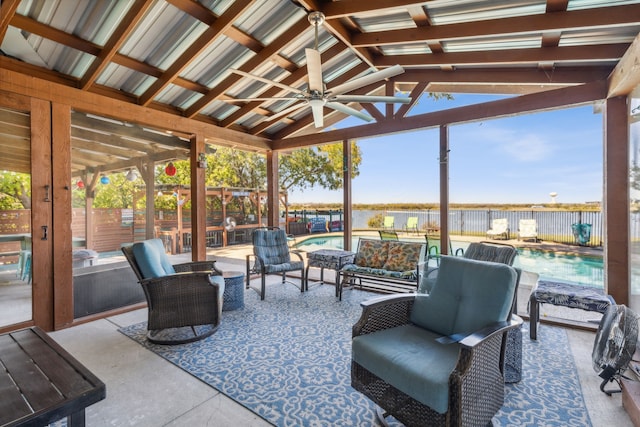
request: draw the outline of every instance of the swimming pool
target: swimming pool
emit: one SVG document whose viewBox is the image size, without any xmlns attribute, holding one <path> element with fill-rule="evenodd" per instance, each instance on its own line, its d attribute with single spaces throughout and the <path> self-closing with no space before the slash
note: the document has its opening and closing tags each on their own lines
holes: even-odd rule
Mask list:
<svg viewBox="0 0 640 427">
<path fill-rule="evenodd" d="M 518 254 L 513 266 L 539 274 L 541 280 L 553 280 L 604 288 L 604 274 L 602 258 L 596 257 L 563 254 L 526 248 L 518 248 Z M 324 236 L 310 237 L 296 244 L 296 248 L 308 252 L 320 249 L 343 249 L 343 237 L 339 235 L 331 236 Z M 467 250 L 469 242 L 452 241 L 453 250 L 460 248 Z M 352 248 L 357 248 L 359 236 L 352 236 Z M 419 239 L 402 239 L 407 240 L 424 241 Z"/>
</svg>

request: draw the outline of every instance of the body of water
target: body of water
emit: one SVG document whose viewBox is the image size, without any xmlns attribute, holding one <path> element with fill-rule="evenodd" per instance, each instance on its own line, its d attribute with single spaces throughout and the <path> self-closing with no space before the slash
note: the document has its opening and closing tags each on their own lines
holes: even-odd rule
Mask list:
<svg viewBox="0 0 640 427">
<path fill-rule="evenodd" d="M 539 274 L 542 280 L 558 281 L 603 288 L 604 284 L 603 258 L 584 256 L 559 254 L 552 252 L 523 248 L 519 248 L 514 266 L 530 272 Z M 308 238 L 295 245 L 298 249 L 309 252 L 321 249 L 343 249 L 343 237 L 338 235 L 332 236 L 321 236 Z M 452 241 L 454 253 L 459 248 L 466 250 L 470 242 Z M 357 248 L 359 237 L 354 235 L 352 242 L 352 248 Z M 403 239 L 423 242 L 423 239 Z"/>
</svg>

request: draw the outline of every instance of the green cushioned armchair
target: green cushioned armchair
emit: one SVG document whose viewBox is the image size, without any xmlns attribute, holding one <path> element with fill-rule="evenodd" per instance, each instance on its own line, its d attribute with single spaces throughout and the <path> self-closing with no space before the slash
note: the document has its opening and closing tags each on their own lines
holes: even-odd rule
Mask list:
<svg viewBox="0 0 640 427">
<path fill-rule="evenodd" d="M 363 310 L 360 320 L 353 326 L 351 381 L 352 386 L 374 401 L 381 409 L 379 416 L 391 415 L 408 426 L 456 426 L 487 425 L 503 404 L 504 396 L 503 359 L 507 331 L 518 326 L 523 320 L 511 317 L 511 307 L 516 287 L 517 273 L 511 266 L 443 255 L 437 280 L 430 294 L 399 295 L 374 299 L 363 303 Z"/>
</svg>

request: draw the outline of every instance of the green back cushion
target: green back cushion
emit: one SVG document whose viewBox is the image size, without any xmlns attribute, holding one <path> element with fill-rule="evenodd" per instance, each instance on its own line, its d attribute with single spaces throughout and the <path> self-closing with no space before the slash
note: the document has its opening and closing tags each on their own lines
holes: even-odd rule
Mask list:
<svg viewBox="0 0 640 427">
<path fill-rule="evenodd" d="M 165 252 L 163 242 L 159 239 L 151 239 L 142 242 L 134 243 L 132 250 L 143 278 L 154 278 L 168 275 L 175 274 L 175 270 Z"/>
<path fill-rule="evenodd" d="M 507 320 L 509 315 L 516 287 L 516 271 L 508 265 L 472 260 L 459 257 L 443 256 L 436 281 L 429 295 L 417 294 L 411 315 L 411 320 L 414 324 L 443 335 L 472 333 L 494 322 Z"/>
</svg>

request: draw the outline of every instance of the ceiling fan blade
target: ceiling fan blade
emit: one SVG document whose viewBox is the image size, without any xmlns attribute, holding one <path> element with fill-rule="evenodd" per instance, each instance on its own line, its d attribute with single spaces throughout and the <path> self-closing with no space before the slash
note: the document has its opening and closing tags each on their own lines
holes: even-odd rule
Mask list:
<svg viewBox="0 0 640 427">
<path fill-rule="evenodd" d="M 320 52 L 314 49 L 306 48 L 305 52 L 307 63 L 307 67 L 309 88 L 309 92 L 313 92 L 316 91 L 322 94 L 324 90 Z"/>
<path fill-rule="evenodd" d="M 404 72 L 404 70 L 399 64 L 394 66 L 390 67 L 344 83 L 333 88 L 327 91 L 330 96 L 338 95 L 358 89 L 381 80 L 395 76 Z"/>
<path fill-rule="evenodd" d="M 357 117 L 368 122 L 372 121 L 373 119 L 372 117 L 360 111 L 343 104 L 336 102 L 327 102 L 325 105 L 329 108 L 331 108 L 337 111 Z"/>
<path fill-rule="evenodd" d="M 305 102 L 303 103 L 296 104 L 285 109 L 277 113 L 272 115 L 265 118 L 265 121 L 272 121 L 278 119 L 306 106 L 308 104 Z"/>
<path fill-rule="evenodd" d="M 296 100 L 300 100 L 305 99 L 295 96 L 290 97 L 273 97 L 241 98 L 235 98 L 221 99 L 221 101 L 230 102 L 241 102 L 264 101 L 283 101 Z"/>
<path fill-rule="evenodd" d="M 321 128 L 324 126 L 323 121 L 323 108 L 325 104 L 322 100 L 312 100 L 308 103 L 311 105 L 314 122 L 314 126 L 317 128 Z"/>
<path fill-rule="evenodd" d="M 234 69 L 230 69 L 231 72 L 238 74 L 245 77 L 251 78 L 258 81 L 275 86 L 288 91 L 296 93 L 303 94 L 303 91 L 294 87 L 290 86 L 268 79 L 249 73 L 240 70 Z"/>
<path fill-rule="evenodd" d="M 363 103 L 361 102 L 382 103 L 398 103 L 407 104 L 411 102 L 411 98 L 407 97 L 383 96 L 354 95 L 338 95 L 336 96 L 330 97 L 330 101 L 349 102 L 356 102 Z"/>
</svg>

